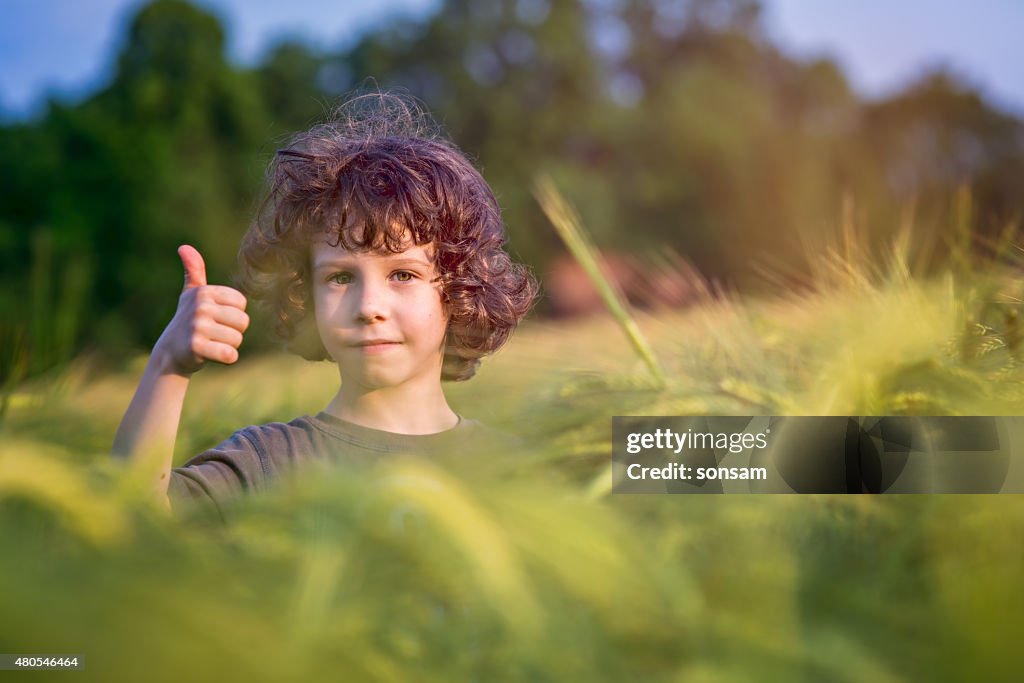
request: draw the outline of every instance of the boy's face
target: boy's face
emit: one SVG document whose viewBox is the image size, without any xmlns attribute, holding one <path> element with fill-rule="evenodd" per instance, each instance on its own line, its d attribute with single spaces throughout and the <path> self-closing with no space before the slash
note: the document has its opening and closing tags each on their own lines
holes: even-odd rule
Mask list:
<svg viewBox="0 0 1024 683">
<path fill-rule="evenodd" d="M 433 281 L 437 274 L 433 264 L 431 247 L 412 245 L 401 253 L 351 251 L 329 244 L 325 236 L 312 243 L 311 258 L 316 321 L 321 339 L 328 353 L 339 365 L 344 383 L 353 382 L 366 389 L 406 386 L 439 385 L 447 320 L 441 297 L 440 287 Z"/>
</svg>

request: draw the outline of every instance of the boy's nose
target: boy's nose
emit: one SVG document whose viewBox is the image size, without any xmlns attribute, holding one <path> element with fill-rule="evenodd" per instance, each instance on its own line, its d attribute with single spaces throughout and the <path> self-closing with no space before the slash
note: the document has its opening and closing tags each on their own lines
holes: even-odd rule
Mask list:
<svg viewBox="0 0 1024 683">
<path fill-rule="evenodd" d="M 385 300 L 385 294 L 372 286 L 364 286 L 359 293 L 359 297 L 356 310 L 356 316 L 358 321 L 364 323 L 369 323 L 387 318 L 387 308 Z"/>
</svg>

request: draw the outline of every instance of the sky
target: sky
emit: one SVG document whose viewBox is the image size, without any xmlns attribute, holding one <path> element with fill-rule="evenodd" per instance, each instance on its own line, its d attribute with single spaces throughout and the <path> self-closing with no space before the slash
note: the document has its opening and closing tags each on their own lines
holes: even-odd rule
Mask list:
<svg viewBox="0 0 1024 683">
<path fill-rule="evenodd" d="M 996 106 L 1024 118 L 1024 0 L 768 0 L 766 18 L 770 34 L 780 39 L 786 52 L 795 56 L 833 55 L 843 67 L 847 77 L 861 94 L 875 99 L 900 89 L 928 70 L 942 66 L 979 90 Z"/>
<path fill-rule="evenodd" d="M 867 97 L 880 97 L 900 89 L 927 70 L 942 65 L 979 90 L 996 106 L 1024 117 L 1024 5 L 1022 0 L 765 0 L 765 20 L 769 33 L 788 54 L 803 58 L 830 56 L 838 61 L 856 90 Z M 0 115 L 6 119 L 27 118 L 39 110 L 49 92 L 68 97 L 84 96 L 96 88 L 109 76 L 125 22 L 142 0 L 0 0 Z M 252 64 L 278 39 L 299 36 L 324 49 L 338 47 L 367 29 L 398 14 L 417 16 L 436 10 L 440 0 L 200 0 L 202 4 L 221 17 L 227 29 L 230 56 L 239 63 Z"/>
</svg>

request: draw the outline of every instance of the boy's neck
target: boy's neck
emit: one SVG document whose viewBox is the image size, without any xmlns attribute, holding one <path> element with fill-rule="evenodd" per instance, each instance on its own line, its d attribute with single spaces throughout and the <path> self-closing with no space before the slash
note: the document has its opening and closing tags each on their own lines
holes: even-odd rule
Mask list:
<svg viewBox="0 0 1024 683">
<path fill-rule="evenodd" d="M 438 433 L 453 428 L 459 421 L 458 416 L 451 410 L 439 385 L 435 388 L 417 389 L 402 387 L 391 387 L 383 389 L 367 390 L 343 383 L 337 394 L 324 410 L 328 414 L 364 427 L 401 434 L 417 435 Z"/>
</svg>

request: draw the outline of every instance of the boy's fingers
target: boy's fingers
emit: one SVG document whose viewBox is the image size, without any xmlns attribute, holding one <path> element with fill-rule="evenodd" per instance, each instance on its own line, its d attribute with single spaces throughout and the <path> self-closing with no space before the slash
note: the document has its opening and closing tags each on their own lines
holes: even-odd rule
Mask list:
<svg viewBox="0 0 1024 683">
<path fill-rule="evenodd" d="M 249 317 L 244 311 L 232 306 L 223 305 L 218 307 L 213 316 L 214 321 L 243 333 L 247 328 L 250 321 Z"/>
<path fill-rule="evenodd" d="M 223 343 L 236 348 L 240 346 L 243 340 L 243 336 L 240 331 L 232 327 L 221 324 L 216 324 L 211 327 L 208 336 L 210 341 Z"/>
<path fill-rule="evenodd" d="M 231 287 L 218 285 L 210 285 L 205 288 L 212 296 L 213 301 L 219 304 L 227 306 L 231 306 L 244 311 L 247 304 L 247 299 L 241 292 Z"/>
<path fill-rule="evenodd" d="M 228 344 L 208 339 L 198 344 L 194 350 L 197 355 L 205 359 L 228 364 L 234 363 L 239 357 L 237 349 Z"/>
<path fill-rule="evenodd" d="M 180 245 L 177 252 L 182 262 L 185 273 L 185 278 L 184 289 L 189 289 L 195 287 L 207 285 L 206 278 L 205 264 L 201 255 L 195 248 L 190 245 Z"/>
</svg>

